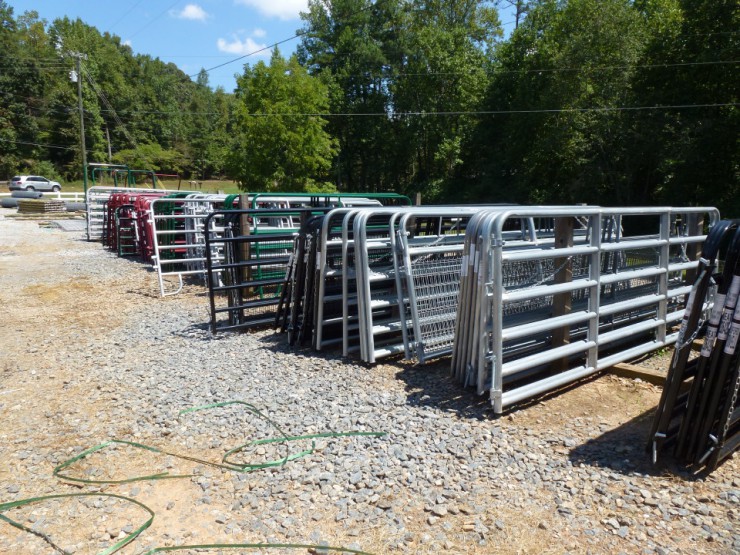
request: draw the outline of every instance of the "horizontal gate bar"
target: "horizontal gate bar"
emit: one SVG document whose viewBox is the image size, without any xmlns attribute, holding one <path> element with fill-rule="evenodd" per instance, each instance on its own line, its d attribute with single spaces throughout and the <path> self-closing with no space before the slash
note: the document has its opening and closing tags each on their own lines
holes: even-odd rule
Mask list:
<svg viewBox="0 0 740 555">
<path fill-rule="evenodd" d="M 502 375 L 506 377 L 524 370 L 576 354 L 587 351 L 587 350 L 596 346 L 595 341 L 587 341 L 583 340 L 568 344 L 528 356 L 503 364 L 501 368 Z"/>
</svg>

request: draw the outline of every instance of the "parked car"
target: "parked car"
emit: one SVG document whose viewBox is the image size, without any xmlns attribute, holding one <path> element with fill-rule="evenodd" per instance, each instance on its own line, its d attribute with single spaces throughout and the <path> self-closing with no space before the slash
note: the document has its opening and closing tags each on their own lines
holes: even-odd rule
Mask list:
<svg viewBox="0 0 740 555">
<path fill-rule="evenodd" d="M 43 191 L 60 192 L 62 188 L 59 182 L 50 180 L 41 176 L 14 176 L 10 181 L 9 186 L 9 190 Z"/>
</svg>

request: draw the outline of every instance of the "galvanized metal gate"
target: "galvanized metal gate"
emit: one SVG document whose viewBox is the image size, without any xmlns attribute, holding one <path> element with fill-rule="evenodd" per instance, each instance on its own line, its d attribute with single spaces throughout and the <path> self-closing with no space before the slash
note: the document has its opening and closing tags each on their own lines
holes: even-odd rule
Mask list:
<svg viewBox="0 0 740 555">
<path fill-rule="evenodd" d="M 695 269 L 699 263 L 686 255 L 687 247 L 704 241 L 706 235 L 683 224 L 688 217 L 705 219 L 711 226 L 719 220 L 716 209 L 625 208 L 619 209 L 572 208 L 567 210 L 547 209 L 521 209 L 485 214 L 469 228 L 466 240 L 468 266 L 461 296 L 467 307 L 459 313 L 456 328 L 467 331 L 456 336 L 452 372 L 462 383 L 475 385 L 481 394 L 489 389 L 494 410 L 499 413 L 508 406 L 674 342 L 678 333 L 667 333 L 668 326 L 681 320 L 683 300 L 690 290 L 684 279 L 685 272 Z M 537 242 L 506 239 L 506 222 L 525 218 L 578 219 L 582 234 L 573 234 L 567 245 L 556 245 L 554 235 L 538 233 Z M 517 269 L 522 263 L 543 265 L 542 272 L 527 272 L 523 282 Z M 603 234 L 604 224 L 611 226 L 611 231 Z"/>
</svg>

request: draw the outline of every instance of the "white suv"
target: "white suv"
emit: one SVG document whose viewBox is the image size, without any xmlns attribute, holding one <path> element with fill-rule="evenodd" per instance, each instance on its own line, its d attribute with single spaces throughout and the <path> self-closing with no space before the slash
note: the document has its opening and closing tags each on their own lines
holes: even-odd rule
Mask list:
<svg viewBox="0 0 740 555">
<path fill-rule="evenodd" d="M 9 188 L 12 192 L 13 190 L 40 191 L 44 191 L 61 192 L 61 184 L 58 182 L 50 180 L 40 176 L 14 176 L 10 181 Z"/>
</svg>

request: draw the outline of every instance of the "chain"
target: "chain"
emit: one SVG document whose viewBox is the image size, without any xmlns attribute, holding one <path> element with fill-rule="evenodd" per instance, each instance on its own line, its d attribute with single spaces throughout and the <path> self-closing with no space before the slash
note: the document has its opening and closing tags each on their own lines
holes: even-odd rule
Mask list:
<svg viewBox="0 0 740 555">
<path fill-rule="evenodd" d="M 735 383 L 734 391 L 732 397 L 729 414 L 724 424 L 722 437 L 723 441 L 727 436 L 727 434 L 732 419 L 731 417 L 737 404 L 738 393 L 740 389 L 740 373 L 738 373 Z"/>
<path fill-rule="evenodd" d="M 678 345 L 677 346 L 677 350 L 681 350 L 688 346 L 696 339 L 706 320 L 707 319 L 701 319 L 692 335 L 684 342 Z"/>
</svg>

